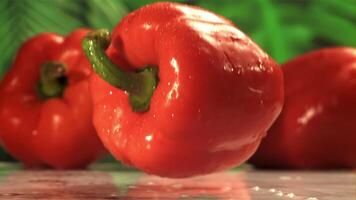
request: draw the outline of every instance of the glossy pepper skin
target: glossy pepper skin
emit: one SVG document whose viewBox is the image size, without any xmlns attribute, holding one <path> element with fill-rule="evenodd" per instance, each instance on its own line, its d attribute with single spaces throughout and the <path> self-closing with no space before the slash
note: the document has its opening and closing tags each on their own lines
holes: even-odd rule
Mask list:
<svg viewBox="0 0 356 200">
<path fill-rule="evenodd" d="M 185 177 L 210 173 L 238 166 L 253 154 L 266 132 L 281 111 L 283 100 L 283 81 L 282 73 L 276 63 L 247 36 L 239 30 L 227 19 L 200 8 L 174 3 L 156 3 L 144 7 L 128 15 L 117 25 L 112 34 L 110 44 L 106 51 L 109 58 L 119 69 L 133 71 L 148 66 L 157 66 L 158 83 L 151 99 L 148 109 L 136 113 L 128 100 L 129 91 L 120 90 L 97 75 L 92 76 L 91 87 L 94 105 L 94 125 L 103 143 L 116 158 L 128 165 L 134 166 L 148 173 L 169 177 Z M 95 43 L 96 35 L 83 44 L 94 67 L 102 65 L 99 59 L 94 60 L 92 55 L 96 53 L 85 46 Z"/>
<path fill-rule="evenodd" d="M 51 167 L 60 169 L 84 167 L 95 160 L 105 152 L 92 124 L 92 103 L 90 95 L 88 78 L 92 71 L 91 66 L 85 57 L 81 48 L 81 40 L 89 30 L 79 29 L 65 37 L 50 33 L 45 33 L 35 36 L 24 43 L 19 50 L 12 66 L 0 84 L 0 132 L 1 142 L 10 154 L 21 161 L 28 167 Z M 44 98 L 39 95 L 38 87 L 41 70 L 48 63 L 53 63 L 64 65 L 66 71 L 60 71 L 66 79 L 66 84 L 62 94 L 57 96 Z"/>
<path fill-rule="evenodd" d="M 308 169 L 349 168 L 355 168 L 356 166 L 356 92 L 356 48 L 337 47 L 318 50 L 298 57 L 288 62 L 282 66 L 285 79 L 285 105 L 281 115 L 269 131 L 258 150 L 251 160 L 252 163 L 259 167 L 297 168 Z"/>
</svg>

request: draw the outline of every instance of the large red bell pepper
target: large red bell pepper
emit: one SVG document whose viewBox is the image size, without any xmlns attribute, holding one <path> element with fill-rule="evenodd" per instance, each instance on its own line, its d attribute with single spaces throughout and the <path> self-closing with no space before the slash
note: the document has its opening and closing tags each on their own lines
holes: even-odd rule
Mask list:
<svg viewBox="0 0 356 200">
<path fill-rule="evenodd" d="M 248 37 L 225 18 L 199 8 L 175 3 L 156 3 L 142 8 L 128 15 L 115 27 L 111 39 L 107 31 L 101 30 L 89 34 L 83 42 L 84 49 L 98 75 L 93 75 L 91 86 L 94 106 L 94 125 L 104 144 L 117 159 L 153 174 L 172 177 L 183 177 L 209 173 L 237 166 L 250 157 L 281 110 L 283 99 L 282 73 L 277 64 Z"/>
<path fill-rule="evenodd" d="M 88 78 L 92 70 L 81 49 L 81 40 L 89 30 L 80 29 L 65 37 L 50 33 L 46 33 L 35 36 L 24 43 L 17 54 L 13 65 L 0 84 L 0 135 L 2 143 L 11 155 L 23 162 L 27 166 L 33 167 L 46 166 L 57 168 L 74 168 L 83 167 L 95 160 L 105 152 L 92 124 L 92 104 L 90 94 Z"/>
<path fill-rule="evenodd" d="M 296 168 L 311 169 L 336 168 L 356 168 L 356 162 L 356 49 L 350 48 L 345 48 L 339 47 L 319 50 L 296 58 L 283 65 L 283 69 L 285 80 L 285 105 L 281 115 L 271 129 L 251 161 L 257 166 L 262 167 Z"/>
</svg>

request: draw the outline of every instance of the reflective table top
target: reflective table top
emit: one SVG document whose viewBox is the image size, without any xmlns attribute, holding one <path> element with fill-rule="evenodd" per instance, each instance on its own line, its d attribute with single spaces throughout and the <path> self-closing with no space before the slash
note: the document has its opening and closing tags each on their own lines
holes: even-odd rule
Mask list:
<svg viewBox="0 0 356 200">
<path fill-rule="evenodd" d="M 304 171 L 264 171 L 254 170 L 248 167 L 220 173 L 186 179 L 170 179 L 147 175 L 137 171 L 127 170 L 115 170 L 112 168 L 100 168 L 88 170 L 68 171 L 52 171 L 48 170 L 42 171 L 22 170 L 7 164 L 0 164 L 0 199 L 122 199 L 129 200 L 133 199 L 142 200 L 160 199 L 171 200 L 249 200 L 260 199 L 267 200 L 290 199 L 317 200 L 356 200 L 356 173 L 351 171 L 316 171 L 312 172 Z"/>
</svg>

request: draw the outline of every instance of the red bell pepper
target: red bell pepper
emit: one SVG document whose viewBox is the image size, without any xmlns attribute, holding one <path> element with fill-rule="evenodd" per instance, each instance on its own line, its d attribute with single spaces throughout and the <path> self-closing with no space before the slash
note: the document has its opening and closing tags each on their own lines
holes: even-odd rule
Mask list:
<svg viewBox="0 0 356 200">
<path fill-rule="evenodd" d="M 97 74 L 92 76 L 91 86 L 94 106 L 94 125 L 103 143 L 117 159 L 153 174 L 171 177 L 184 177 L 209 173 L 237 166 L 250 157 L 281 110 L 283 99 L 282 73 L 276 63 L 247 36 L 239 30 L 229 20 L 200 8 L 174 3 L 156 3 L 144 7 L 128 15 L 116 26 L 111 37 L 107 31 L 101 30 L 89 34 L 83 41 L 83 47 Z"/>
<path fill-rule="evenodd" d="M 56 34 L 46 33 L 35 36 L 24 43 L 17 54 L 13 65 L 0 84 L 0 135 L 2 143 L 9 153 L 29 167 L 47 166 L 57 168 L 76 168 L 83 167 L 95 160 L 105 152 L 92 124 L 92 104 L 90 94 L 88 77 L 91 73 L 92 69 L 81 48 L 81 40 L 87 34 L 88 30 L 81 29 L 75 31 L 65 38 Z"/>
<path fill-rule="evenodd" d="M 282 67 L 285 79 L 285 103 L 284 110 L 263 141 L 257 152 L 251 160 L 252 163 L 260 167 L 268 167 L 314 169 L 333 168 L 356 168 L 356 162 L 356 61 L 356 49 L 339 47 L 319 50 L 296 58 L 288 62 Z"/>
</svg>

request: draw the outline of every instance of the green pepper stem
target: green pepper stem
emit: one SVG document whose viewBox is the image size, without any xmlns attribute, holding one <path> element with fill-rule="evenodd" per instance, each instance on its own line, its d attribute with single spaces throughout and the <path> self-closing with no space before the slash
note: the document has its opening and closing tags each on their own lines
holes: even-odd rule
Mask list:
<svg viewBox="0 0 356 200">
<path fill-rule="evenodd" d="M 152 96 L 158 82 L 157 68 L 153 67 L 146 67 L 138 71 L 132 72 L 122 70 L 111 61 L 106 54 L 105 51 L 109 46 L 110 42 L 110 33 L 106 30 L 99 30 L 92 32 L 88 33 L 87 35 L 83 40 L 82 44 L 84 51 L 94 70 L 100 77 L 110 84 L 122 90 L 126 91 L 129 95 L 129 100 L 133 111 L 138 112 L 144 112 L 148 110 Z"/>
<path fill-rule="evenodd" d="M 37 89 L 39 97 L 43 99 L 46 99 L 56 97 L 61 97 L 67 84 L 67 79 L 65 75 L 66 68 L 64 64 L 57 62 L 47 62 L 43 64 L 42 63 L 40 70 L 40 79 L 37 85 Z"/>
</svg>

